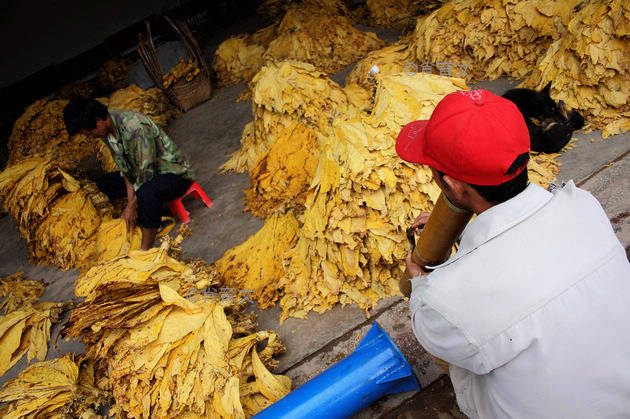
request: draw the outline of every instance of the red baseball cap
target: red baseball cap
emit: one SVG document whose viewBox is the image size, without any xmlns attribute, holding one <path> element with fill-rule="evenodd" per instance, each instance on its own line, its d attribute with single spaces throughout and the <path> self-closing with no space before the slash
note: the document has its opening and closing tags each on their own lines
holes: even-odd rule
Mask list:
<svg viewBox="0 0 630 419">
<path fill-rule="evenodd" d="M 397 138 L 396 151 L 403 160 L 428 165 L 437 170 L 459 180 L 476 185 L 497 185 L 513 179 L 525 169 L 526 165 L 509 175 L 505 174 L 518 156 L 529 151 L 530 145 L 529 133 L 524 118 L 514 103 L 485 90 L 459 91 L 445 96 L 435 108 L 429 120 L 414 121 L 404 126 Z"/>
</svg>

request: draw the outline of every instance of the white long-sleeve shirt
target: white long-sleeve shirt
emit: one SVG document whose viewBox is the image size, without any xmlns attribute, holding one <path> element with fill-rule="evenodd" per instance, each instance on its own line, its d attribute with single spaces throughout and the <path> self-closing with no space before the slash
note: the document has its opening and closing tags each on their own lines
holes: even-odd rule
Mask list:
<svg viewBox="0 0 630 419">
<path fill-rule="evenodd" d="M 432 354 L 450 363 L 451 378 L 461 410 L 470 417 L 507 418 L 593 418 L 630 417 L 630 264 L 601 206 L 596 199 L 571 183 L 550 193 L 534 184 L 514 198 L 481 213 L 464 230 L 458 252 L 428 275 L 413 278 L 410 305 L 414 332 L 422 345 Z"/>
</svg>

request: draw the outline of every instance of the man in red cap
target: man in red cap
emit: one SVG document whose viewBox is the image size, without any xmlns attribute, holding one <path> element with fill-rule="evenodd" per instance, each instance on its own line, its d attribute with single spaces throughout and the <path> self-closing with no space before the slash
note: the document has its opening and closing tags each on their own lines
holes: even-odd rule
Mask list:
<svg viewBox="0 0 630 419">
<path fill-rule="evenodd" d="M 622 417 L 630 414 L 630 334 L 627 329 L 630 322 L 630 264 L 600 204 L 587 192 L 577 188 L 572 182 L 551 192 L 528 182 L 526 166 L 529 148 L 529 137 L 525 121 L 514 104 L 485 90 L 451 93 L 439 103 L 429 121 L 414 121 L 405 126 L 398 136 L 396 150 L 403 160 L 431 166 L 436 182 L 452 203 L 478 214 L 463 231 L 458 252 L 428 274 L 407 257 L 407 270 L 412 274 L 410 304 L 414 332 L 426 351 L 449 364 L 449 372 L 461 410 L 470 417 Z M 415 221 L 418 226 L 427 220 L 427 214 L 423 214 Z"/>
</svg>

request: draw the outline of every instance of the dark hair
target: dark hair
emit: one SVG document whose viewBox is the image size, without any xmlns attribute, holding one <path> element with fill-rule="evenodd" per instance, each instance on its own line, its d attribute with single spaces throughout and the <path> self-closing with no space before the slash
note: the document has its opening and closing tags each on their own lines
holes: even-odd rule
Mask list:
<svg viewBox="0 0 630 419">
<path fill-rule="evenodd" d="M 85 130 L 90 130 L 96 128 L 96 119 L 106 119 L 108 115 L 108 110 L 106 106 L 94 99 L 90 99 L 81 97 L 73 97 L 63 110 L 63 117 L 66 128 L 70 136 Z"/>
<path fill-rule="evenodd" d="M 494 204 L 499 204 L 508 200 L 516 196 L 526 188 L 528 184 L 528 175 L 526 167 L 521 173 L 514 178 L 508 181 L 498 185 L 486 186 L 470 184 L 487 202 Z"/>
<path fill-rule="evenodd" d="M 524 190 L 525 190 L 528 184 L 528 172 L 526 166 L 516 177 L 506 182 L 496 185 L 487 186 L 470 184 L 485 200 L 492 204 L 499 204 L 508 200 L 514 197 Z M 507 175 L 515 173 L 529 161 L 529 153 L 523 153 L 517 157 L 505 173 Z M 443 173 L 439 172 L 440 176 L 443 176 Z"/>
</svg>

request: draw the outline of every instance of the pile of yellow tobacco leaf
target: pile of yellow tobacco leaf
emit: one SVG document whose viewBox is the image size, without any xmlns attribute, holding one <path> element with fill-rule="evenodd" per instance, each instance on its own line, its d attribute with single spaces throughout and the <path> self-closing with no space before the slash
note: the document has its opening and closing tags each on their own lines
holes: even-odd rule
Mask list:
<svg viewBox="0 0 630 419">
<path fill-rule="evenodd" d="M 555 100 L 563 100 L 570 108 L 578 109 L 588 116 L 590 127 L 603 129 L 603 138 L 630 130 L 630 5 L 627 1 L 615 0 L 594 0 L 586 3 L 578 13 L 574 15 L 568 25 L 568 33 L 553 43 L 537 63 L 535 71 L 525 80 L 524 85 L 531 88 L 541 88 L 550 81 L 552 82 L 552 94 Z"/>
<path fill-rule="evenodd" d="M 23 306 L 5 315 L 0 317 L 0 376 L 2 376 L 26 354 L 29 364 L 35 356 L 41 361 L 45 360 L 48 349 L 48 343 L 50 339 L 50 331 L 52 324 L 59 321 L 63 312 L 70 307 L 72 303 L 53 303 L 45 302 L 33 306 L 29 304 Z"/>
<path fill-rule="evenodd" d="M 301 7 L 311 10 L 320 10 L 329 14 L 336 14 L 344 16 L 350 16 L 351 14 L 344 0 L 302 0 L 299 2 Z M 266 17 L 267 19 L 271 19 L 282 16 L 291 3 L 296 3 L 291 0 L 265 0 L 257 7 L 257 14 Z"/>
<path fill-rule="evenodd" d="M 227 251 L 222 258 L 217 261 L 215 265 L 228 285 L 235 288 L 251 290 L 259 308 L 266 308 L 274 306 L 281 293 L 277 282 L 284 274 L 283 261 L 286 253 L 294 248 L 300 233 L 301 224 L 292 212 L 284 214 L 276 212 L 267 219 L 262 228 L 243 243 Z"/>
<path fill-rule="evenodd" d="M 252 36 L 242 35 L 230 38 L 220 45 L 216 53 L 213 66 L 219 78 L 221 86 L 250 80 L 264 62 L 290 59 L 312 64 L 318 69 L 327 73 L 334 73 L 357 61 L 371 51 L 382 47 L 386 44 L 373 33 L 365 32 L 355 28 L 342 2 L 310 1 L 295 5 L 287 6 L 284 16 L 280 22 L 263 29 Z"/>
<path fill-rule="evenodd" d="M 82 81 L 78 80 L 70 83 L 64 86 L 57 92 L 56 97 L 58 99 L 70 99 L 75 96 L 92 97 L 94 96 L 96 91 L 93 83 L 89 81 Z"/>
<path fill-rule="evenodd" d="M 573 13 L 573 9 L 581 0 L 530 0 L 526 1 L 512 0 L 461 0 L 447 3 L 424 19 L 419 19 L 410 45 L 419 63 L 426 63 L 435 67 L 448 67 L 453 71 L 452 75 L 457 76 L 462 70 L 477 79 L 495 79 L 503 75 L 521 79 L 531 71 L 539 58 L 545 54 L 552 42 L 560 38 L 564 33 Z"/>
<path fill-rule="evenodd" d="M 257 31 L 252 35 L 240 34 L 229 38 L 220 44 L 215 53 L 213 60 L 213 68 L 218 81 L 219 86 L 231 85 L 249 81 L 258 71 L 263 64 L 263 54 L 271 42 L 276 36 L 278 24 L 274 23 Z"/>
<path fill-rule="evenodd" d="M 3 200 L 5 210 L 11 215 L 30 250 L 30 256 L 35 262 L 51 264 L 64 269 L 86 266 L 96 262 L 99 258 L 117 256 L 125 253 L 132 248 L 138 248 L 140 244 L 140 232 L 138 228 L 127 233 L 125 222 L 120 219 L 112 219 L 113 208 L 105 195 L 99 191 L 95 184 L 85 180 L 80 182 L 69 173 L 70 168 L 66 165 L 39 158 L 31 158 L 6 168 L 0 175 L 0 195 Z"/>
<path fill-rule="evenodd" d="M 273 356 L 285 350 L 274 331 L 255 331 L 255 315 L 243 312 L 247 302 L 239 295 L 230 294 L 219 288 L 219 277 L 215 270 L 200 263 L 185 264 L 167 255 L 172 244 L 168 239 L 161 247 L 145 252 L 134 252 L 83 272 L 76 284 L 76 294 L 88 296 L 73 312 L 62 333 L 68 337 L 81 338 L 88 348 L 87 357 L 96 361 L 95 377 L 98 387 L 112 393 L 115 400 L 114 412 L 120 417 L 148 418 L 155 417 L 220 417 L 227 418 L 251 416 L 290 392 L 291 381 L 287 377 L 274 375 L 267 370 L 277 365 Z M 262 351 L 257 345 L 264 341 L 268 342 Z"/>
<path fill-rule="evenodd" d="M 427 119 L 443 95 L 466 88 L 464 80 L 428 75 L 407 76 L 403 74 L 380 77 L 373 110 L 370 117 L 350 105 L 344 90 L 313 68 L 290 61 L 264 68 L 253 81 L 255 123 L 255 134 L 270 141 L 267 153 L 262 155 L 250 171 L 253 187 L 248 194 L 248 207 L 259 213 L 264 209 L 270 216 L 262 229 L 243 244 L 227 252 L 216 264 L 227 284 L 252 289 L 259 305 L 266 308 L 279 298 L 284 316 L 304 316 L 309 310 L 324 311 L 336 303 L 358 303 L 364 310 L 373 307 L 379 299 L 397 293 L 398 268 L 407 251 L 404 229 L 418 212 L 430 210 L 439 193 L 428 168 L 407 164 L 398 158 L 394 148 L 396 135 L 403 125 L 415 119 Z M 291 154 L 296 162 L 281 161 L 280 154 L 294 146 L 298 149 L 309 137 L 322 150 L 317 156 L 303 151 Z M 292 123 L 283 135 L 273 135 L 285 120 Z M 271 163 L 278 176 L 270 176 L 264 165 Z M 317 162 L 314 172 L 304 169 Z M 295 144 L 289 145 L 287 137 L 290 133 Z M 269 212 L 272 208 L 287 214 Z"/>
<path fill-rule="evenodd" d="M 16 223 L 21 234 L 26 240 L 29 247 L 31 259 L 39 263 L 46 263 L 65 269 L 87 266 L 97 261 L 115 257 L 140 246 L 139 228 L 127 233 L 124 221 L 114 218 L 113 208 L 106 196 L 99 191 L 95 184 L 86 180 L 78 180 L 85 169 L 83 162 L 95 154 L 102 172 L 111 172 L 117 169 L 109 151 L 102 141 L 88 138 L 80 134 L 69 137 L 63 121 L 63 110 L 69 101 L 41 99 L 32 104 L 16 122 L 9 140 L 9 159 L 7 167 L 0 174 L 0 199 Z M 134 84 L 113 93 L 109 99 L 98 99 L 112 109 L 128 109 L 140 112 L 150 117 L 163 128 L 170 119 L 180 115 L 158 88 L 143 90 Z"/>
<path fill-rule="evenodd" d="M 74 361 L 74 355 L 70 353 L 59 358 L 48 361 L 35 363 L 21 372 L 19 376 L 5 383 L 0 395 L 0 402 L 5 403 L 0 409 L 0 416 L 7 418 L 100 418 L 94 411 L 101 405 L 108 402 L 108 396 L 96 388 L 94 380 L 94 369 L 93 362 L 82 360 Z"/>
<path fill-rule="evenodd" d="M 263 45 L 253 42 L 249 36 L 245 35 L 238 35 L 229 38 L 220 44 L 215 53 L 213 60 L 213 68 L 218 80 L 218 86 L 223 86 L 237 84 L 243 82 L 247 82 L 253 77 L 263 64 L 263 55 L 266 49 Z"/>
<path fill-rule="evenodd" d="M 302 6 L 289 8 L 277 29 L 278 35 L 275 40 L 271 42 L 265 53 L 264 58 L 269 60 L 292 59 L 313 64 L 318 69 L 328 73 L 334 73 L 357 61 L 371 51 L 385 46 L 385 42 L 381 40 L 372 32 L 364 32 L 355 28 L 351 20 L 344 16 L 329 13 L 323 10 L 311 9 Z"/>
<path fill-rule="evenodd" d="M 71 162 L 77 164 L 86 157 L 95 154 L 104 167 L 111 168 L 114 163 L 107 148 L 102 145 L 100 141 L 91 140 L 80 134 L 69 138 L 63 120 L 63 109 L 68 104 L 68 100 L 52 100 L 40 99 L 28 107 L 15 123 L 8 143 L 9 155 L 8 164 L 11 165 L 31 156 L 40 156 L 59 161 Z M 107 99 L 100 100 L 107 105 Z"/>
<path fill-rule="evenodd" d="M 151 118 L 160 127 L 164 128 L 171 119 L 176 118 L 181 114 L 169 101 L 162 91 L 157 88 L 151 88 L 147 90 L 142 89 L 133 83 L 127 87 L 114 92 L 110 97 L 108 107 L 110 109 L 120 109 L 133 110 L 141 113 Z"/>
</svg>

